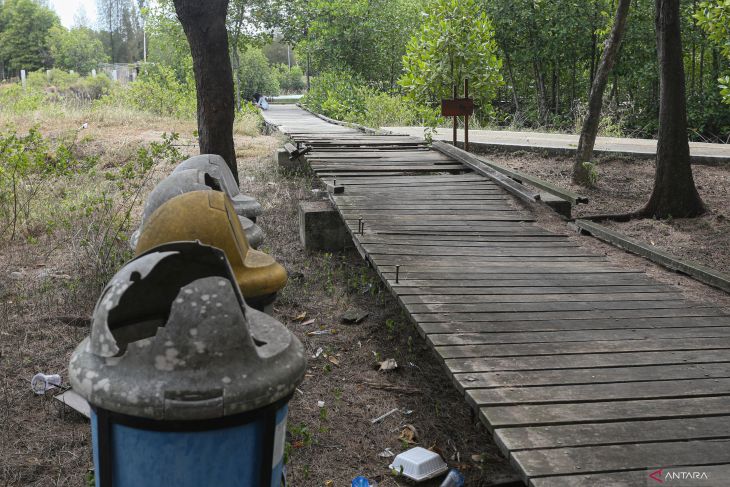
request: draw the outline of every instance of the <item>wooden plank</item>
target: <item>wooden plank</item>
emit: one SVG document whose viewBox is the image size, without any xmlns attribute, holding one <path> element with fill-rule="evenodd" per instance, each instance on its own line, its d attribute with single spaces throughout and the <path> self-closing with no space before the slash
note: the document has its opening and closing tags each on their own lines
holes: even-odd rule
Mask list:
<svg viewBox="0 0 730 487">
<path fill-rule="evenodd" d="M 668 351 L 620 352 L 613 353 L 550 355 L 479 358 L 447 359 L 443 361 L 450 373 L 492 372 L 507 371 L 546 370 L 556 370 L 582 368 L 631 367 L 650 365 L 675 365 L 724 362 L 728 362 L 728 350 L 724 348 L 711 349 Z"/>
<path fill-rule="evenodd" d="M 551 448 L 656 442 L 663 441 L 691 440 L 717 438 L 730 438 L 730 416 L 711 416 L 706 417 L 628 422 L 574 424 L 554 426 L 503 428 L 496 430 L 494 439 L 501 444 L 501 448 L 514 452 L 524 450 Z"/>
<path fill-rule="evenodd" d="M 429 194 L 424 191 L 422 195 L 414 194 L 409 194 L 406 203 L 404 198 L 394 196 L 394 192 L 382 191 L 378 194 L 374 193 L 367 193 L 359 195 L 354 195 L 351 193 L 346 193 L 339 195 L 333 195 L 334 200 L 337 205 L 345 207 L 349 204 L 364 204 L 373 203 L 386 205 L 388 204 L 427 203 L 449 202 L 470 204 L 472 202 L 483 201 L 488 202 L 497 201 L 504 202 L 510 199 L 498 191 L 484 190 L 477 192 L 472 192 L 465 194 L 461 194 L 435 193 Z"/>
<path fill-rule="evenodd" d="M 611 294 L 618 293 L 642 293 L 670 293 L 674 290 L 668 286 L 628 285 L 580 286 L 576 287 L 566 286 L 539 286 L 540 282 L 526 282 L 532 287 L 503 287 L 490 281 L 486 286 L 474 287 L 408 287 L 407 285 L 410 281 L 399 279 L 399 283 L 395 284 L 391 279 L 387 281 L 390 288 L 397 293 L 402 303 L 434 303 L 457 302 L 471 302 L 475 299 L 482 299 L 486 297 L 494 301 L 503 295 L 507 301 L 515 301 L 521 299 L 534 299 L 538 296 L 548 296 L 536 299 L 546 300 L 555 295 L 573 296 Z M 459 282 L 464 284 L 478 285 L 473 281 Z M 680 300 L 684 297 L 680 294 L 672 294 Z"/>
<path fill-rule="evenodd" d="M 437 257 L 442 256 L 451 258 L 458 257 L 512 257 L 518 259 L 524 257 L 542 257 L 549 259 L 560 257 L 586 257 L 605 258 L 588 250 L 558 247 L 532 248 L 511 247 L 505 248 L 486 247 L 482 248 L 449 246 L 388 246 L 376 244 L 364 244 L 363 246 L 372 256 L 408 256 Z"/>
<path fill-rule="evenodd" d="M 707 327 L 726 326 L 730 325 L 730 320 L 724 316 L 695 316 L 691 317 L 651 317 L 637 318 L 633 317 L 621 318 L 569 319 L 520 321 L 426 322 L 417 324 L 420 331 L 425 334 L 454 333 L 521 332 L 544 331 L 591 330 L 620 330 L 629 328 L 644 329 L 694 327 Z"/>
<path fill-rule="evenodd" d="M 629 367 L 597 368 L 550 370 L 514 371 L 466 373 L 455 374 L 454 379 L 458 384 L 461 391 L 480 388 L 546 386 L 555 385 L 615 383 L 646 381 L 672 381 L 682 379 L 713 378 L 730 378 L 730 357 L 727 362 L 719 363 L 646 366 Z"/>
<path fill-rule="evenodd" d="M 437 353 L 445 359 L 457 358 L 525 356 L 546 355 L 577 354 L 595 354 L 625 352 L 698 350 L 709 349 L 730 349 L 730 340 L 726 337 L 719 338 L 656 339 L 642 340 L 610 340 L 590 342 L 538 343 L 461 345 L 435 346 Z"/>
<path fill-rule="evenodd" d="M 521 331 L 510 332 L 454 333 L 428 334 L 428 341 L 435 346 L 486 344 L 546 343 L 615 341 L 619 340 L 627 342 L 634 340 L 696 338 L 730 337 L 730 327 L 687 327 L 683 328 L 673 327 L 674 328 L 654 329 L 628 328 L 617 330 L 538 331 L 528 333 Z"/>
<path fill-rule="evenodd" d="M 460 292 L 445 294 L 413 294 L 401 297 L 400 301 L 405 304 L 471 304 L 475 302 L 484 303 L 522 303 L 526 301 L 534 303 L 545 302 L 557 302 L 561 303 L 574 301 L 580 302 L 631 301 L 675 301 L 683 299 L 683 295 L 679 293 L 669 293 L 666 289 L 645 293 L 629 290 L 628 292 L 608 291 L 593 293 L 552 293 L 544 292 L 539 288 L 532 294 L 523 293 L 519 294 L 492 294 L 483 291 L 490 288 L 483 288 L 471 293 Z"/>
<path fill-rule="evenodd" d="M 649 470 L 633 470 L 635 471 L 613 472 L 608 472 L 586 475 L 582 474 L 578 474 L 566 476 L 557 476 L 533 478 L 529 480 L 530 487 L 584 487 L 588 486 L 605 487 L 646 487 Z"/>
<path fill-rule="evenodd" d="M 495 322 L 565 320 L 575 320 L 615 318 L 634 319 L 652 317 L 680 317 L 703 316 L 717 316 L 727 318 L 720 310 L 712 307 L 686 309 L 682 308 L 666 309 L 602 309 L 562 311 L 518 312 L 465 313 L 461 312 L 441 313 L 411 313 L 411 317 L 420 324 L 424 323 L 465 322 L 471 321 L 480 322 L 490 321 Z"/>
<path fill-rule="evenodd" d="M 513 455 L 513 461 L 527 477 L 565 475 L 579 473 L 583 474 L 658 468 L 676 466 L 692 466 L 725 464 L 730 463 L 730 439 L 709 439 L 703 440 L 616 445 L 536 450 L 518 452 Z"/>
<path fill-rule="evenodd" d="M 420 264 L 420 268 L 431 266 L 454 266 L 461 263 L 465 269 L 481 266 L 492 265 L 492 263 L 514 263 L 516 259 L 511 256 L 488 256 L 484 257 L 478 256 L 420 256 L 396 254 L 383 255 L 381 254 L 376 254 L 372 256 L 371 260 L 379 265 L 389 265 L 393 266 L 398 265 L 409 265 Z M 601 256 L 524 256 L 519 259 L 522 263 L 532 265 L 567 262 L 576 263 L 602 263 L 606 261 L 605 257 Z"/>
<path fill-rule="evenodd" d="M 493 180 L 508 191 L 524 201 L 535 202 L 539 200 L 539 195 L 520 184 L 508 178 L 486 165 L 470 154 L 466 152 L 440 141 L 436 141 L 432 145 L 433 148 L 459 161 L 478 173 L 483 175 Z"/>
<path fill-rule="evenodd" d="M 604 226 L 584 220 L 576 220 L 575 224 L 581 229 L 600 239 L 636 254 L 640 255 L 667 268 L 689 275 L 705 283 L 721 289 L 730 293 L 730 276 L 710 268 L 689 261 L 683 260 L 649 245 L 621 234 Z"/>
<path fill-rule="evenodd" d="M 399 212 L 390 212 L 375 214 L 361 211 L 344 213 L 346 222 L 356 221 L 360 218 L 371 226 L 394 224 L 419 225 L 460 226 L 466 224 L 497 221 L 512 222 L 520 222 L 533 221 L 532 217 L 521 211 L 486 211 L 474 214 L 468 213 L 460 214 L 456 212 L 448 214 L 434 214 L 430 213 L 418 214 L 411 214 L 407 211 Z"/>
<path fill-rule="evenodd" d="M 667 398 L 720 396 L 725 395 L 730 403 L 730 378 L 712 378 L 710 379 L 698 379 L 676 380 L 670 384 L 660 381 L 567 385 L 557 386 L 557 385 L 514 388 L 472 389 L 467 391 L 467 397 L 470 403 L 479 407 L 513 405 L 573 403 L 624 400 L 637 400 Z"/>
<path fill-rule="evenodd" d="M 399 277 L 397 284 L 394 276 L 385 279 L 389 288 L 404 298 L 402 302 L 415 302 L 414 296 L 421 296 L 427 300 L 421 302 L 438 302 L 430 300 L 434 297 L 451 296 L 447 299 L 456 299 L 457 295 L 470 296 L 519 295 L 560 294 L 597 294 L 620 293 L 653 293 L 678 292 L 675 288 L 665 285 L 652 285 L 652 281 L 633 280 L 623 280 L 605 283 L 595 286 L 596 282 L 572 280 L 553 281 L 548 279 L 542 280 L 505 280 L 501 279 L 489 280 L 410 280 Z"/>
<path fill-rule="evenodd" d="M 532 312 L 537 313 L 562 311 L 581 312 L 579 311 L 632 310 L 664 309 L 683 310 L 702 306 L 689 306 L 685 303 L 680 301 L 623 301 L 563 301 L 539 302 L 490 303 L 478 302 L 466 304 L 459 303 L 455 304 L 448 303 L 444 304 L 405 304 L 409 312 L 421 314 L 432 313 L 436 314 L 449 313 L 479 314 L 484 313 L 511 313 Z"/>
<path fill-rule="evenodd" d="M 715 397 L 699 397 L 646 400 L 627 400 L 587 403 L 508 406 L 481 407 L 480 411 L 489 426 L 494 429 L 517 426 L 531 426 L 607 422 L 649 419 L 662 419 L 730 415 L 730 396 L 719 396 Z"/>
<path fill-rule="evenodd" d="M 531 237 L 522 237 L 518 236 L 512 237 L 476 237 L 466 236 L 462 237 L 445 235 L 390 235 L 386 236 L 375 234 L 366 234 L 357 237 L 361 244 L 384 244 L 392 246 L 408 245 L 439 246 L 450 246 L 456 244 L 462 247 L 534 247 L 538 248 L 547 247 L 578 248 L 577 244 L 563 237 L 553 238 Z"/>
<path fill-rule="evenodd" d="M 424 209 L 402 208 L 395 207 L 374 209 L 365 207 L 356 208 L 344 207 L 339 208 L 342 214 L 349 217 L 358 215 L 364 218 L 369 218 L 378 219 L 390 216 L 418 216 L 447 215 L 448 217 L 460 219 L 488 215 L 506 214 L 513 217 L 515 213 L 519 213 L 524 216 L 526 215 L 522 210 L 504 205 L 485 205 L 483 206 L 479 205 L 476 207 L 452 208 L 432 208 Z"/>
</svg>

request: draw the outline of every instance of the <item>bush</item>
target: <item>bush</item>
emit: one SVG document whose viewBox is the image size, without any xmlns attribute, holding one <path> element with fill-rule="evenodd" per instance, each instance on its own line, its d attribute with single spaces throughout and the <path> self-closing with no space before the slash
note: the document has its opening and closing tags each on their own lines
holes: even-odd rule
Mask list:
<svg viewBox="0 0 730 487">
<path fill-rule="evenodd" d="M 302 99 L 302 103 L 314 111 L 339 120 L 353 122 L 362 119 L 365 109 L 365 100 L 367 96 L 367 90 L 364 86 L 362 81 L 348 71 L 330 72 L 322 73 L 312 80 L 310 89 Z"/>
<path fill-rule="evenodd" d="M 355 76 L 348 72 L 326 72 L 312 80 L 311 88 L 302 99 L 302 103 L 311 110 L 342 121 L 356 123 L 370 127 L 420 125 L 435 126 L 441 120 L 436 109 L 419 104 L 400 95 L 381 92 L 367 86 Z"/>
<path fill-rule="evenodd" d="M 278 81 L 281 91 L 286 94 L 301 93 L 306 86 L 303 71 L 299 66 L 293 66 L 290 70 L 287 65 L 282 64 L 272 67 L 272 72 Z"/>
<path fill-rule="evenodd" d="M 240 84 L 239 88 L 241 96 L 244 100 L 252 100 L 255 93 L 259 93 L 266 96 L 274 96 L 279 94 L 280 90 L 279 83 L 261 49 L 257 48 L 248 48 L 246 51 L 240 54 L 240 66 L 238 72 Z"/>
<path fill-rule="evenodd" d="M 127 85 L 115 85 L 108 95 L 99 100 L 96 106 L 116 106 L 133 108 L 137 110 L 157 115 L 179 118 L 194 118 L 197 110 L 197 105 L 195 84 L 191 73 L 183 83 L 178 80 L 172 68 L 162 65 L 150 65 L 143 69 L 136 81 Z"/>
<path fill-rule="evenodd" d="M 60 105 L 73 107 L 86 105 L 90 102 L 99 99 L 111 91 L 111 81 L 105 75 L 101 74 L 96 77 L 83 77 L 60 70 L 52 69 L 48 74 L 42 70 L 29 73 L 25 90 L 19 83 L 14 84 L 0 85 L 0 112 L 12 114 L 22 114 L 39 110 L 51 105 L 56 106 Z"/>
</svg>

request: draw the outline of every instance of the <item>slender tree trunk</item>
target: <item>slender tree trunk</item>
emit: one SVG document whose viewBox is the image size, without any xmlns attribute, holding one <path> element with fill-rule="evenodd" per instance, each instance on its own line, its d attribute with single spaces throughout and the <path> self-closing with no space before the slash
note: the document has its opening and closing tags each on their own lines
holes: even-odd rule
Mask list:
<svg viewBox="0 0 730 487">
<path fill-rule="evenodd" d="M 700 49 L 699 73 L 699 94 L 701 100 L 704 95 L 704 69 L 705 47 L 705 40 L 703 35 L 702 43 Z"/>
<path fill-rule="evenodd" d="M 692 174 L 687 133 L 685 80 L 682 45 L 680 33 L 680 0 L 655 0 L 656 9 L 655 18 L 660 79 L 659 128 L 654 189 L 648 203 L 640 213 L 646 216 L 657 218 L 683 218 L 696 216 L 705 212 L 705 207 L 696 189 Z"/>
<path fill-rule="evenodd" d="M 515 114 L 518 114 L 520 110 L 519 104 L 519 100 L 517 95 L 515 83 L 515 79 L 513 73 L 511 61 L 508 50 L 502 48 L 505 55 L 505 60 L 511 87 L 512 94 L 515 107 Z"/>
<path fill-rule="evenodd" d="M 177 15 L 182 25 L 191 48 L 197 95 L 198 127 L 201 153 L 217 154 L 224 158 L 238 183 L 237 165 L 233 138 L 234 108 L 233 78 L 229 54 L 228 37 L 225 23 L 229 0 L 210 0 L 203 2 L 192 0 L 173 0 Z"/>
<path fill-rule="evenodd" d="M 703 34 L 702 39 L 702 43 L 700 46 L 700 80 L 699 84 L 700 92 L 700 101 L 705 95 L 705 40 Z"/>
<path fill-rule="evenodd" d="M 588 112 L 582 128 L 573 169 L 572 179 L 575 183 L 588 186 L 592 184 L 592 180 L 589 168 L 584 164 L 591 160 L 599 125 L 603 100 L 604 91 L 611 71 L 615 63 L 628 16 L 630 4 L 630 0 L 619 0 L 613 26 L 605 45 L 592 85 L 589 99 Z"/>
<path fill-rule="evenodd" d="M 570 102 L 569 109 L 573 112 L 575 102 L 576 88 L 576 76 L 577 64 L 577 60 L 574 56 L 571 74 Z"/>
</svg>

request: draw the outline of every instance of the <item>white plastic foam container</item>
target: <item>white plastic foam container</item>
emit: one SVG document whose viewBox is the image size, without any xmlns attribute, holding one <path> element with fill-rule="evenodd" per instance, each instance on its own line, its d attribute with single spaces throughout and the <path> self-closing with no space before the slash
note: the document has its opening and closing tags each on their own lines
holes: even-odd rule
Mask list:
<svg viewBox="0 0 730 487">
<path fill-rule="evenodd" d="M 448 466 L 444 460 L 436 453 L 421 447 L 415 447 L 396 456 L 389 468 L 397 472 L 401 473 L 406 477 L 418 482 L 436 477 L 444 473 L 448 470 Z"/>
</svg>

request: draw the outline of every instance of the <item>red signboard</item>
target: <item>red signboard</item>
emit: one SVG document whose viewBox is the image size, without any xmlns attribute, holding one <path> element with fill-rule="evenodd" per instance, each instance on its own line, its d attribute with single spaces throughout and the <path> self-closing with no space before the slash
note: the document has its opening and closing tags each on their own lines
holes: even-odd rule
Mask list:
<svg viewBox="0 0 730 487">
<path fill-rule="evenodd" d="M 444 99 L 441 103 L 441 115 L 445 117 L 450 116 L 471 116 L 474 111 L 474 106 L 473 99 L 469 98 L 458 98 L 456 99 Z"/>
</svg>

